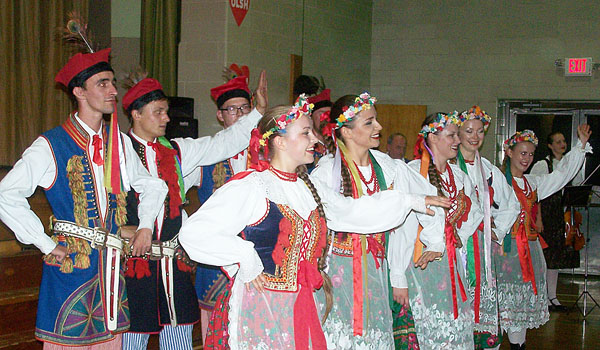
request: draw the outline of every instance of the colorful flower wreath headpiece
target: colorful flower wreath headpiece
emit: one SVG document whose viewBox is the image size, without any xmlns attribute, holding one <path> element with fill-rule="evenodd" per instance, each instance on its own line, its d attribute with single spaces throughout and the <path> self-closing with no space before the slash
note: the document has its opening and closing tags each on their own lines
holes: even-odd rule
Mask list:
<svg viewBox="0 0 600 350">
<path fill-rule="evenodd" d="M 285 129 L 287 125 L 291 123 L 303 115 L 310 115 L 314 106 L 313 104 L 309 103 L 305 94 L 301 94 L 298 98 L 295 104 L 289 109 L 287 113 L 280 116 L 275 120 L 275 126 L 264 133 L 261 137 L 259 142 L 261 146 L 266 147 L 268 138 L 276 132 L 285 133 Z"/>
<path fill-rule="evenodd" d="M 474 119 L 480 120 L 483 124 L 484 128 L 484 131 L 487 131 L 491 121 L 491 117 L 483 110 L 478 106 L 476 105 L 468 110 L 463 112 L 458 116 L 459 120 L 459 127 L 463 125 L 466 121 Z"/>
<path fill-rule="evenodd" d="M 523 142 L 531 142 L 537 147 L 538 143 L 538 139 L 533 131 L 528 129 L 517 132 L 504 142 L 503 147 L 505 151 L 518 143 Z"/>
<path fill-rule="evenodd" d="M 354 105 L 343 107 L 343 113 L 336 118 L 336 122 L 335 129 L 338 129 L 343 126 L 344 123 L 352 120 L 356 115 L 362 111 L 370 109 L 374 104 L 377 100 L 376 98 L 371 96 L 368 92 L 364 92 L 355 98 Z"/>
<path fill-rule="evenodd" d="M 452 124 L 459 125 L 458 113 L 459 112 L 455 111 L 449 114 L 439 113 L 435 115 L 433 122 L 427 125 L 423 126 L 419 133 L 421 135 L 426 138 L 428 134 L 433 133 L 444 130 L 447 126 Z"/>
</svg>

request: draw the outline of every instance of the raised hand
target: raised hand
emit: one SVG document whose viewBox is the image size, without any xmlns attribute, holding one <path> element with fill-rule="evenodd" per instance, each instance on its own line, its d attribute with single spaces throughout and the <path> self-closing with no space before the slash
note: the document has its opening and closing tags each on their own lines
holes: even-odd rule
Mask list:
<svg viewBox="0 0 600 350">
<path fill-rule="evenodd" d="M 577 130 L 578 137 L 582 144 L 582 147 L 585 148 L 586 143 L 587 143 L 592 132 L 590 126 L 587 124 L 580 124 Z"/>
<path fill-rule="evenodd" d="M 268 104 L 268 94 L 266 74 L 265 70 L 262 70 L 259 77 L 259 81 L 258 86 L 254 94 L 256 103 L 256 107 L 259 113 L 264 114 L 267 108 Z"/>
</svg>

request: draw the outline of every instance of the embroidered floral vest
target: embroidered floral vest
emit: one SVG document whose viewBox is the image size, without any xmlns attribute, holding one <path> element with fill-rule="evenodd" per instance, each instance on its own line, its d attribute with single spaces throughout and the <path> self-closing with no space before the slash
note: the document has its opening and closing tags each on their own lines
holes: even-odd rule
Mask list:
<svg viewBox="0 0 600 350">
<path fill-rule="evenodd" d="M 297 274 L 300 261 L 305 260 L 316 266 L 318 258 L 322 255 L 325 247 L 327 230 L 325 220 L 321 218 L 316 209 L 311 212 L 309 217 L 306 221 L 292 209 L 285 205 L 278 205 L 268 200 L 267 213 L 260 222 L 246 227 L 242 233 L 243 238 L 254 243 L 255 247 L 263 264 L 267 282 L 265 288 L 276 291 L 296 292 L 298 288 Z"/>
<path fill-rule="evenodd" d="M 59 220 L 67 220 L 85 227 L 104 227 L 112 233 L 116 233 L 118 229 L 126 220 L 125 193 L 118 195 L 109 193 L 107 200 L 108 208 L 105 219 L 101 220 L 99 210 L 97 206 L 98 202 L 96 190 L 104 191 L 104 189 L 95 189 L 94 177 L 90 162 L 91 158 L 87 151 L 88 135 L 72 116 L 62 126 L 50 130 L 42 134 L 49 142 L 54 156 L 57 168 L 56 180 L 49 188 L 45 189 L 46 196 L 52 209 L 54 217 Z M 109 127 L 107 124 L 103 131 L 105 136 L 109 134 Z M 106 143 L 104 149 L 109 148 Z M 108 141 L 108 136 L 103 138 Z"/>
</svg>

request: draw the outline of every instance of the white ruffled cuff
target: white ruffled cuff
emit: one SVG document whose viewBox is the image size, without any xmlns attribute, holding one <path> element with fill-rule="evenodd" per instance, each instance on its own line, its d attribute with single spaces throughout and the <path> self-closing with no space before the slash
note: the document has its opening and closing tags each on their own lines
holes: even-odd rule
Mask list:
<svg viewBox="0 0 600 350">
<path fill-rule="evenodd" d="M 576 144 L 575 149 L 579 150 L 580 152 L 593 154 L 593 149 L 588 141 L 585 146 L 586 147 L 582 147 L 582 144 L 580 140 L 578 139 Z"/>
<path fill-rule="evenodd" d="M 438 252 L 444 254 L 445 252 L 445 242 L 437 242 L 439 243 L 430 244 L 422 250 L 425 252 L 426 251 Z"/>
<path fill-rule="evenodd" d="M 254 250 L 251 258 L 246 261 L 241 261 L 239 265 L 239 269 L 237 273 L 237 278 L 239 278 L 242 282 L 246 283 L 250 282 L 263 272 L 264 268 L 261 260 L 255 250 Z"/>
<path fill-rule="evenodd" d="M 406 274 L 403 272 L 398 272 L 390 271 L 390 283 L 393 288 L 408 288 L 408 284 Z"/>
<path fill-rule="evenodd" d="M 427 209 L 427 207 L 425 203 L 425 195 L 407 194 L 406 195 L 408 200 L 413 210 L 420 213 L 426 213 Z"/>
</svg>

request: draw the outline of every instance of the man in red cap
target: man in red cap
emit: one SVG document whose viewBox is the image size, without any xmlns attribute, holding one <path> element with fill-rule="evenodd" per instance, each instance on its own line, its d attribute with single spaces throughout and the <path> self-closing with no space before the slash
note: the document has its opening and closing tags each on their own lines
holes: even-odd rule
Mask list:
<svg viewBox="0 0 600 350">
<path fill-rule="evenodd" d="M 217 106 L 216 116 L 226 130 L 237 124 L 237 120 L 251 111 L 251 95 L 248 86 L 248 76 L 241 75 L 230 80 L 226 83 L 211 89 L 210 93 Z M 237 173 L 247 170 L 247 150 L 245 149 L 232 157 L 219 161 L 207 166 L 203 166 L 199 171 L 198 195 L 200 203 L 204 203 L 210 196 L 215 191 Z M 218 267 L 200 264 L 197 269 L 195 286 L 199 304 L 201 309 L 202 324 L 202 335 L 205 339 L 209 319 L 217 298 L 226 285 L 228 280 Z"/>
<path fill-rule="evenodd" d="M 168 112 L 169 107 L 167 98 L 157 80 L 149 78 L 144 78 L 127 91 L 123 99 L 123 106 L 132 124 L 129 136 L 135 150 L 150 174 L 165 181 L 168 187 L 168 194 L 155 223 L 152 252 L 149 259 L 131 258 L 127 261 L 126 281 L 131 319 L 130 332 L 125 334 L 123 340 L 123 350 L 146 349 L 150 333 L 159 333 L 160 350 L 192 350 L 192 325 L 200 320 L 198 302 L 192 281 L 189 261 L 178 242 L 178 233 L 182 224 L 185 193 L 194 184 L 184 180 L 198 167 L 213 164 L 233 156 L 248 146 L 251 131 L 264 113 L 267 105 L 266 77 L 263 71 L 257 91 L 257 106 L 253 111 L 243 103 L 241 110 L 246 110 L 243 117 L 237 116 L 235 124 L 211 137 L 166 139 L 165 134 L 166 126 L 169 121 Z M 137 225 L 137 194 L 130 190 L 128 197 L 128 225 Z M 229 123 L 232 116 L 228 114 L 223 117 Z"/>
<path fill-rule="evenodd" d="M 311 115 L 315 135 L 318 139 L 319 143 L 315 149 L 314 162 L 307 165 L 307 169 L 310 173 L 314 169 L 320 158 L 327 153 L 327 150 L 324 143 L 324 138 L 320 131 L 321 129 L 321 120 L 324 113 L 329 113 L 333 104 L 332 103 L 330 97 L 330 89 L 325 89 L 319 94 L 308 98 L 308 102 L 314 105 Z M 328 115 L 330 114 L 326 114 L 327 117 L 322 120 L 328 120 Z"/>
<path fill-rule="evenodd" d="M 140 193 L 139 224 L 133 240 L 133 254 L 144 254 L 150 247 L 153 224 L 167 192 L 164 182 L 151 176 L 138 159 L 130 141 L 119 133 L 114 114 L 111 124 L 105 122 L 102 115 L 114 113 L 116 94 L 114 74 L 108 61 L 110 48 L 93 53 L 74 55 L 56 76 L 56 81 L 66 87 L 70 95 L 76 102 L 77 108 L 62 125 L 46 132 L 36 139 L 0 184 L 0 217 L 22 243 L 35 245 L 45 254 L 35 333 L 36 338 L 44 342 L 44 349 L 57 349 L 79 347 L 98 349 L 115 349 L 121 346 L 121 333 L 129 329 L 129 312 L 120 261 L 123 245 L 118 235 L 119 227 L 126 222 L 126 194 L 131 187 Z M 38 186 L 43 188 L 53 212 L 51 236 L 46 235 L 41 221 L 29 207 L 27 200 Z"/>
</svg>

